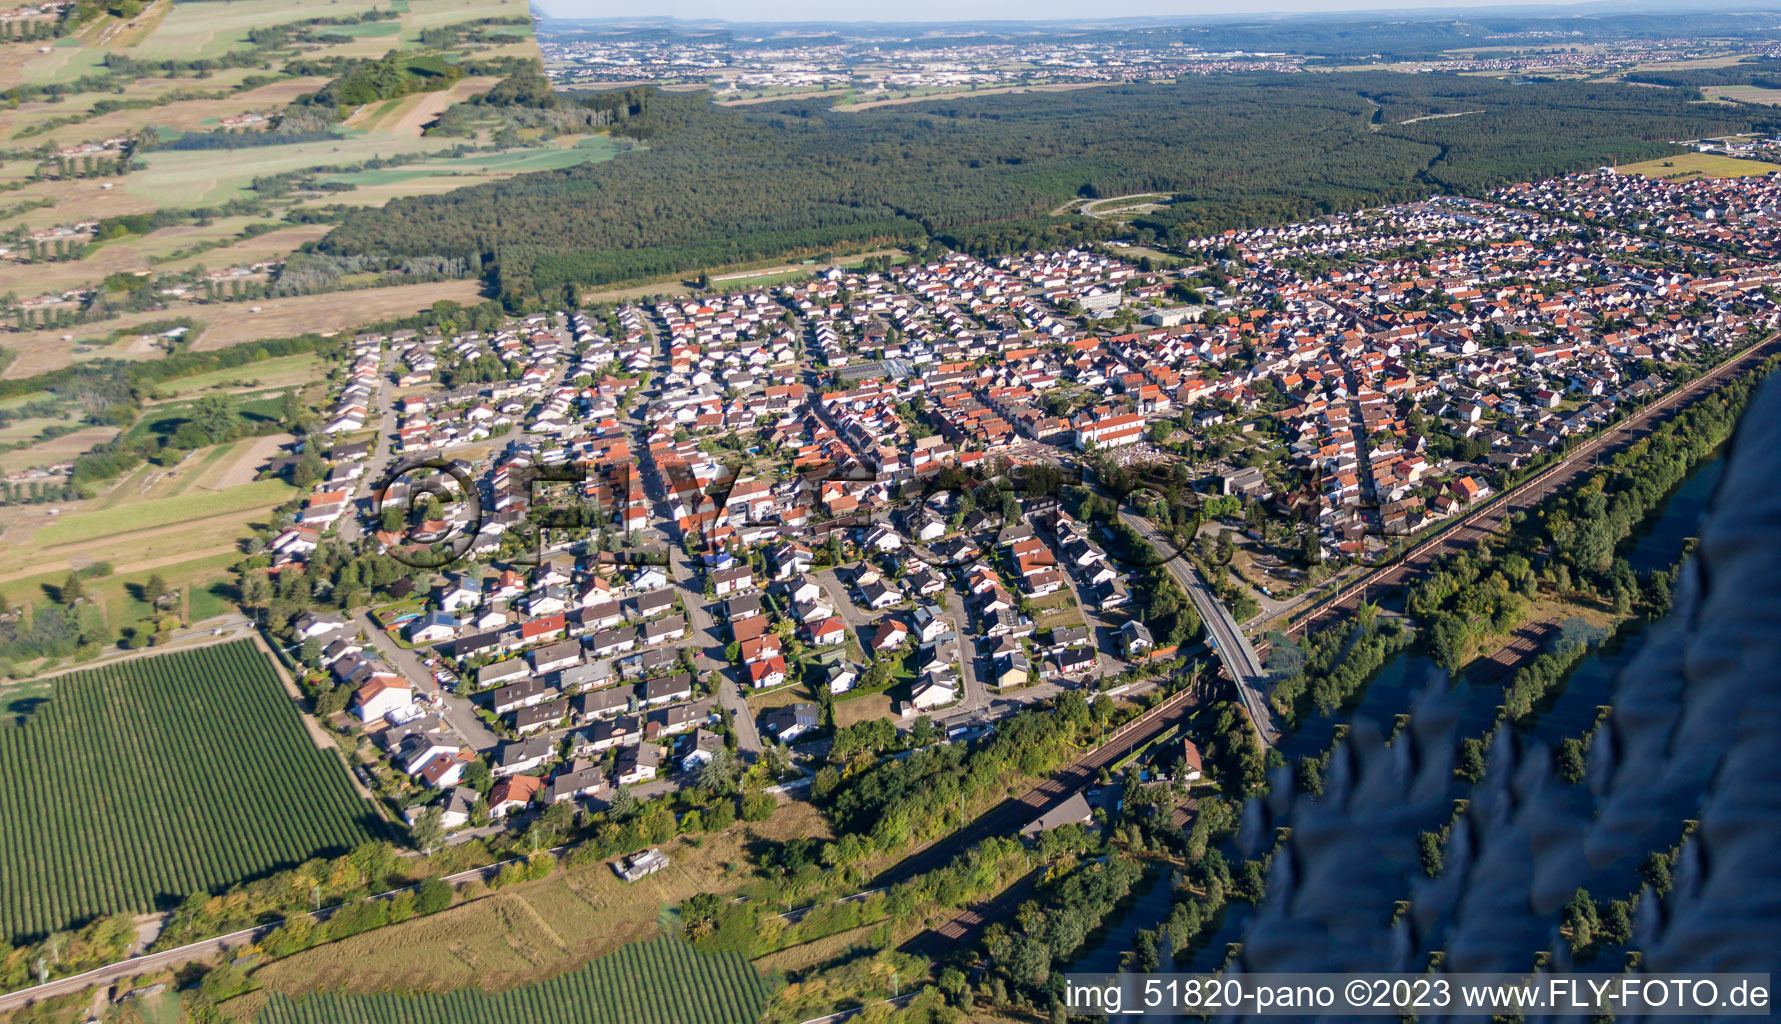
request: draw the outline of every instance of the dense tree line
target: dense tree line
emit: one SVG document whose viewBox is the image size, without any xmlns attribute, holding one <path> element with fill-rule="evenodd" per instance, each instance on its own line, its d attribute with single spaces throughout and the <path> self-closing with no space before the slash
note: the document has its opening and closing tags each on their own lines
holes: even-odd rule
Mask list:
<svg viewBox="0 0 1781 1024">
<path fill-rule="evenodd" d="M 1697 89 L 1701 87 L 1749 85 L 1764 88 L 1781 88 L 1781 61 L 1762 58 L 1748 58 L 1742 62 L 1717 68 L 1667 68 L 1637 69 L 1627 72 L 1624 78 L 1629 81 L 1687 89 Z"/>
<path fill-rule="evenodd" d="M 1335 625 L 1308 635 L 1302 643 L 1306 655 L 1299 669 L 1276 684 L 1268 700 L 1292 722 L 1302 718 L 1306 700 L 1327 717 L 1352 698 L 1393 655 L 1410 645 L 1412 633 L 1395 620 L 1382 623 L 1369 605 L 1353 622 Z"/>
<path fill-rule="evenodd" d="M 559 298 L 566 286 L 600 284 L 851 243 L 942 235 L 984 252 L 1042 239 L 1051 231 L 1032 222 L 1071 197 L 1165 191 L 1178 197 L 1167 210 L 1138 220 L 1137 227 L 1170 239 L 1597 165 L 1607 154 L 1652 155 L 1668 141 L 1747 129 L 1750 117 L 1734 109 L 1689 105 L 1686 96 L 1615 85 L 1544 83 L 1519 86 L 1493 79 L 1376 74 L 1235 75 L 1183 84 L 1133 84 L 1059 94 L 991 96 L 846 114 L 796 100 L 749 109 L 716 109 L 700 94 L 657 94 L 613 131 L 646 140 L 649 147 L 620 161 L 541 172 L 437 196 L 406 198 L 349 216 L 321 245 L 334 254 L 446 255 L 480 261 L 510 307 Z M 1376 96 L 1395 109 L 1482 109 L 1478 115 L 1402 125 L 1376 123 Z M 1106 231 L 1073 214 L 1064 235 Z M 516 100 L 534 93 L 517 81 L 508 90 Z"/>
<path fill-rule="evenodd" d="M 418 39 L 423 47 L 434 49 L 453 49 L 472 43 L 486 43 L 499 41 L 503 38 L 511 39 L 513 33 L 501 31 L 518 26 L 524 27 L 526 36 L 530 34 L 531 19 L 523 15 L 489 17 L 447 25 L 422 28 Z"/>
<path fill-rule="evenodd" d="M 324 130 L 277 132 L 254 130 L 224 130 L 208 132 L 188 132 L 171 141 L 152 147 L 172 151 L 209 150 L 225 150 L 337 140 L 339 136 Z"/>
<path fill-rule="evenodd" d="M 601 91 L 556 91 L 543 73 L 541 62 L 531 60 L 506 77 L 490 91 L 451 106 L 426 130 L 429 135 L 464 136 L 473 134 L 479 124 L 494 116 L 507 128 L 542 128 L 554 134 L 584 133 L 641 116 L 656 91 L 653 86 Z"/>
<path fill-rule="evenodd" d="M 1034 710 L 1027 710 L 1005 718 L 988 738 L 975 744 L 952 744 L 919 750 L 907 757 L 882 760 L 841 780 L 820 804 L 839 830 L 868 838 L 859 853 L 898 852 L 916 843 L 937 837 L 961 823 L 960 811 L 982 796 L 999 791 L 1009 778 L 1046 775 L 1077 755 L 1079 746 L 1111 722 L 1112 704 L 1103 697 L 1091 705 L 1080 692 L 1071 691 Z"/>
</svg>

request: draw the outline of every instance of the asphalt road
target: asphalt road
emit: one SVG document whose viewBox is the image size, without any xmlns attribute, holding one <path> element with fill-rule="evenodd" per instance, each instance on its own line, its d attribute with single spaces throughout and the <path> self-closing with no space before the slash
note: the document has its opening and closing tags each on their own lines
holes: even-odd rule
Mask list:
<svg viewBox="0 0 1781 1024">
<path fill-rule="evenodd" d="M 723 679 L 717 695 L 721 705 L 730 712 L 737 739 L 737 751 L 747 762 L 757 758 L 762 748 L 758 727 L 748 706 L 739 671 L 724 659 L 727 630 L 717 624 L 707 605 L 703 592 L 703 572 L 679 545 L 669 545 L 672 574 L 687 610 L 691 636 L 679 645 L 693 650 L 697 669 L 701 677 L 709 671 L 718 671 Z"/>
<path fill-rule="evenodd" d="M 1213 647 L 1224 666 L 1226 673 L 1236 684 L 1242 703 L 1263 746 L 1270 746 L 1279 739 L 1280 731 L 1262 693 L 1266 678 L 1257 654 L 1228 610 L 1217 598 L 1183 556 L 1166 562 L 1168 569 L 1189 597 L 1204 622 Z M 1121 510 L 1121 518 L 1159 550 L 1170 550 L 1170 546 L 1153 524 L 1143 517 Z"/>
<path fill-rule="evenodd" d="M 480 754 L 486 755 L 501 744 L 501 739 L 476 716 L 474 706 L 468 698 L 454 695 L 438 686 L 429 670 L 412 650 L 404 649 L 372 621 L 367 611 L 360 609 L 353 617 L 370 643 L 384 659 L 418 687 L 417 691 L 438 692 L 444 707 L 442 717 L 462 742 Z"/>
</svg>

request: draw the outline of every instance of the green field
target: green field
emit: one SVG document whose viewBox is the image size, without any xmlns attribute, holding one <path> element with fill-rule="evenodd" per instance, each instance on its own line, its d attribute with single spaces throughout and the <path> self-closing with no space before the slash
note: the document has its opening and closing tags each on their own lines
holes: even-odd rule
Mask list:
<svg viewBox="0 0 1781 1024">
<path fill-rule="evenodd" d="M 321 855 L 335 855 L 374 838 L 372 810 L 357 797 L 338 755 L 316 747 L 264 654 L 245 641 L 139 659 L 50 679 L 47 697 L 7 703 L 0 723 L 0 819 L 0 937 L 43 935 L 107 913 L 148 911 L 193 892 L 213 890 Z"/>
<path fill-rule="evenodd" d="M 255 1019 L 258 1024 L 512 1024 L 519 1021 L 574 1021 L 578 1024 L 752 1024 L 759 1019 L 777 984 L 761 976 L 741 953 L 703 954 L 679 938 L 663 936 L 646 943 L 629 945 L 593 961 L 580 971 L 502 992 L 461 990 L 443 994 L 346 996 L 323 992 L 295 999 L 274 992 Z"/>
<path fill-rule="evenodd" d="M 318 16 L 348 17 L 384 5 L 372 0 L 231 0 L 225 3 L 177 3 L 150 36 L 133 49 L 132 55 L 144 59 L 189 59 L 212 58 L 246 45 L 251 29 L 299 21 Z M 363 25 L 326 26 L 329 33 L 351 36 L 365 34 Z"/>
<path fill-rule="evenodd" d="M 260 388 L 273 390 L 311 383 L 325 378 L 327 371 L 320 358 L 310 352 L 283 356 L 168 381 L 156 387 L 158 392 L 170 395 L 183 395 L 211 389 Z"/>
<path fill-rule="evenodd" d="M 148 439 L 151 435 L 172 436 L 184 422 L 191 418 L 196 407 L 194 401 L 177 400 L 154 404 L 123 436 L 128 443 Z M 272 432 L 261 428 L 278 422 L 282 391 L 271 390 L 266 393 L 235 397 L 234 411 L 246 429 L 256 432 Z M 250 379 L 255 375 L 257 364 L 245 364 L 226 372 L 235 379 Z M 182 389 L 187 381 L 169 382 L 172 388 Z"/>
<path fill-rule="evenodd" d="M 254 177 L 306 170 L 318 166 L 357 164 L 379 157 L 447 149 L 459 141 L 439 138 L 395 138 L 385 134 L 344 134 L 337 140 L 267 147 L 253 151 L 252 158 L 220 160 L 213 152 L 150 150 L 139 159 L 145 168 L 126 177 L 123 187 L 132 195 L 162 205 L 187 206 L 199 203 L 220 203 L 246 193 Z"/>
<path fill-rule="evenodd" d="M 290 499 L 297 489 L 282 480 L 271 479 L 256 481 L 218 491 L 196 492 L 87 511 L 74 512 L 39 530 L 32 538 L 38 548 L 77 543 L 139 530 L 250 509 L 274 506 Z"/>
</svg>

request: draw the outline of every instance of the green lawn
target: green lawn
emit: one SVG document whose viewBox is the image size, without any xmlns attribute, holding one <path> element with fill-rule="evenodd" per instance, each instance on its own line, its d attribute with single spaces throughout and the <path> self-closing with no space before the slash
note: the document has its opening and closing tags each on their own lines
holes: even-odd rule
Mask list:
<svg viewBox="0 0 1781 1024">
<path fill-rule="evenodd" d="M 152 406 L 125 434 L 126 442 L 140 441 L 153 435 L 172 436 L 192 414 L 195 407 L 193 402 L 180 401 L 163 403 Z M 245 396 L 233 396 L 235 414 L 247 429 L 256 432 L 276 432 L 265 428 L 278 422 L 282 389 Z M 251 372 L 244 367 L 236 369 L 235 373 Z"/>
<path fill-rule="evenodd" d="M 347 134 L 337 139 L 254 149 L 252 159 L 220 159 L 215 152 L 151 150 L 137 158 L 144 168 L 125 177 L 123 186 L 130 194 L 161 205 L 182 206 L 221 202 L 246 193 L 254 177 L 327 166 L 357 164 L 381 156 L 431 152 L 449 148 L 461 140 L 437 138 L 396 138 L 389 135 Z"/>
</svg>

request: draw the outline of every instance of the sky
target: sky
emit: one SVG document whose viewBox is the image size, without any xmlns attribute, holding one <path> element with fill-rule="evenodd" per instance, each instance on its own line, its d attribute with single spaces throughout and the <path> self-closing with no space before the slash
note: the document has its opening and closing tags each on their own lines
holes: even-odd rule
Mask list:
<svg viewBox="0 0 1781 1024">
<path fill-rule="evenodd" d="M 1499 8 L 1513 6 L 1568 7 L 1568 0 L 1119 0 L 1086 4 L 1079 0 L 893 0 L 887 3 L 856 0 L 543 0 L 538 5 L 559 18 L 622 18 L 671 17 L 689 20 L 713 19 L 734 22 L 899 22 L 1085 20 L 1098 18 L 1247 15 L 1274 13 L 1310 14 L 1359 10 L 1378 11 L 1393 9 L 1448 10 L 1479 6 Z M 1592 10 L 1601 11 L 1601 3 L 1590 3 Z"/>
</svg>

